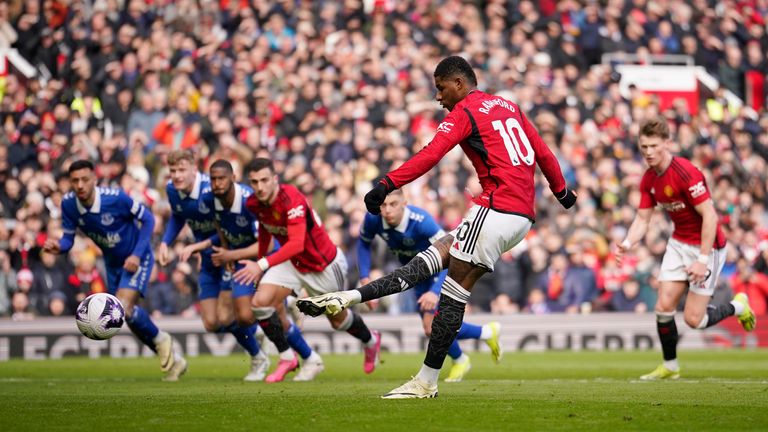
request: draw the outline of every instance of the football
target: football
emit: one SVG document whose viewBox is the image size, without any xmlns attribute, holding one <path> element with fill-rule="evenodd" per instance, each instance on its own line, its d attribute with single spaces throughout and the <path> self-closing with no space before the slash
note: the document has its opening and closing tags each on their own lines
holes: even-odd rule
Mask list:
<svg viewBox="0 0 768 432">
<path fill-rule="evenodd" d="M 77 309 L 75 318 L 78 329 L 85 336 L 94 340 L 103 340 L 108 339 L 118 333 L 124 322 L 125 314 L 123 307 L 119 300 L 115 296 L 105 293 L 97 293 L 89 296 L 80 303 Z"/>
</svg>

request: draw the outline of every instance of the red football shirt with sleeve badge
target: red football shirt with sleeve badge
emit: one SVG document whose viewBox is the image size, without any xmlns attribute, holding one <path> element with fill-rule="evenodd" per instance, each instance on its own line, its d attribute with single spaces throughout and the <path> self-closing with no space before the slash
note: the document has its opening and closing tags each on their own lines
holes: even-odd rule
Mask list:
<svg viewBox="0 0 768 432">
<path fill-rule="evenodd" d="M 336 258 L 337 248 L 333 243 L 325 230 L 315 218 L 315 214 L 304 195 L 292 185 L 280 184 L 276 199 L 272 204 L 261 204 L 253 193 L 247 200 L 246 205 L 247 209 L 255 215 L 259 222 L 259 257 L 264 256 L 271 237 L 275 238 L 282 246 L 279 250 L 266 257 L 270 267 L 281 263 L 289 259 L 297 270 L 302 273 L 321 272 Z M 303 249 L 294 254 L 287 246 L 290 240 L 288 232 L 304 232 Z"/>
<path fill-rule="evenodd" d="M 516 104 L 500 97 L 474 90 L 458 103 L 438 127 L 436 134 L 430 143 L 401 166 L 387 175 L 395 187 L 399 188 L 424 174 L 437 164 L 444 155 L 458 144 L 469 158 L 477 172 L 483 192 L 472 200 L 477 204 L 500 212 L 520 215 L 533 220 L 535 216 L 534 204 L 535 196 L 534 176 L 537 163 L 549 183 L 550 190 L 556 194 L 565 191 L 566 185 L 558 160 Z"/>
<path fill-rule="evenodd" d="M 642 178 L 640 185 L 641 198 L 639 208 L 644 209 L 652 208 L 657 205 L 667 212 L 674 225 L 673 238 L 683 243 L 697 246 L 701 246 L 701 232 L 703 219 L 694 207 L 711 198 L 703 173 L 689 161 L 680 157 L 673 157 L 669 167 L 662 174 L 658 174 L 652 169 L 648 169 Z M 718 222 L 716 235 L 713 247 L 718 250 L 726 246 L 726 238 Z"/>
</svg>

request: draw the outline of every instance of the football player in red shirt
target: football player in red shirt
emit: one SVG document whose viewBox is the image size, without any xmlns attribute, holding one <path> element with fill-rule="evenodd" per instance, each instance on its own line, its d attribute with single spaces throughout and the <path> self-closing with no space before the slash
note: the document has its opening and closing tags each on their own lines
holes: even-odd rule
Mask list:
<svg viewBox="0 0 768 432">
<path fill-rule="evenodd" d="M 674 224 L 674 230 L 668 243 L 662 262 L 659 276 L 660 286 L 655 310 L 658 332 L 662 347 L 664 362 L 651 372 L 639 378 L 643 380 L 679 379 L 680 370 L 676 357 L 678 334 L 674 317 L 676 308 L 682 296 L 688 291 L 684 311 L 684 319 L 689 328 L 700 329 L 712 326 L 731 315 L 736 315 L 745 330 L 750 331 L 755 327 L 755 318 L 745 294 L 737 294 L 731 302 L 717 305 L 709 305 L 726 258 L 725 237 L 719 225 L 716 212 L 703 173 L 687 160 L 673 155 L 669 150 L 670 134 L 667 122 L 662 118 L 651 118 L 641 123 L 639 135 L 639 149 L 648 166 L 640 184 L 641 198 L 637 214 L 624 240 L 615 250 L 616 259 L 620 263 L 625 253 L 642 240 L 648 230 L 654 206 L 664 209 Z"/>
<path fill-rule="evenodd" d="M 565 208 L 575 205 L 576 195 L 567 188 L 557 159 L 516 104 L 500 97 L 477 90 L 477 78 L 470 64 L 461 57 L 453 56 L 444 59 L 436 66 L 434 76 L 438 102 L 450 112 L 440 124 L 432 141 L 399 168 L 387 174 L 364 198 L 369 212 L 378 214 L 387 194 L 416 179 L 434 167 L 448 151 L 459 145 L 472 162 L 482 187 L 482 193 L 473 199 L 474 204 L 458 228 L 438 241 L 395 272 L 356 290 L 301 300 L 297 304 L 306 314 L 334 313 L 352 304 L 403 291 L 447 267 L 448 275 L 443 285 L 424 364 L 415 378 L 385 395 L 384 398 L 427 398 L 437 396 L 437 379 L 448 349 L 453 341 L 462 322 L 465 306 L 473 286 L 480 277 L 493 269 L 500 256 L 524 239 L 535 219 L 534 204 L 535 196 L 534 175 L 537 164 L 549 182 L 549 188 Z"/>
<path fill-rule="evenodd" d="M 269 159 L 257 158 L 247 167 L 246 172 L 254 192 L 246 202 L 247 209 L 255 215 L 259 222 L 258 242 L 259 248 L 259 261 L 244 260 L 239 262 L 245 266 L 233 275 L 236 281 L 248 284 L 261 280 L 252 300 L 255 315 L 260 320 L 270 317 L 274 312 L 274 304 L 283 302 L 285 298 L 293 292 L 298 296 L 303 287 L 311 296 L 344 290 L 348 268 L 346 258 L 340 249 L 333 243 L 303 194 L 292 185 L 280 184 L 272 163 Z M 364 371 L 369 374 L 373 372 L 378 362 L 381 339 L 380 332 L 369 330 L 361 316 L 350 310 L 328 318 L 334 329 L 346 332 L 360 340 L 364 346 Z M 277 371 L 296 369 L 296 358 L 291 354 L 281 358 Z M 268 255 L 267 251 L 272 236 L 281 244 L 280 249 Z M 270 338 L 267 328 L 262 327 Z"/>
</svg>

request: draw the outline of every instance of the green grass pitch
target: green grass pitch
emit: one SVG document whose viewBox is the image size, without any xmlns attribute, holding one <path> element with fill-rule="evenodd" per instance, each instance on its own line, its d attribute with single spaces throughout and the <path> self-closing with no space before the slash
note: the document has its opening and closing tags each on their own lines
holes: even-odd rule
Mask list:
<svg viewBox="0 0 768 432">
<path fill-rule="evenodd" d="M 308 431 L 404 431 L 619 430 L 718 430 L 766 430 L 768 426 L 768 351 L 733 351 L 680 353 L 684 378 L 677 382 L 637 382 L 638 375 L 649 371 L 661 361 L 659 352 L 589 352 L 507 353 L 501 365 L 493 365 L 487 353 L 472 353 L 473 368 L 465 382 L 453 384 L 440 383 L 438 399 L 389 401 L 378 399 L 381 394 L 402 383 L 417 371 L 424 355 L 383 354 L 384 364 L 370 377 L 362 373 L 362 355 L 325 355 L 326 371 L 313 383 L 242 383 L 248 364 L 245 356 L 191 358 L 189 372 L 179 383 L 160 383 L 159 366 L 154 358 L 113 360 L 76 358 L 37 362 L 13 361 L 0 363 L 0 431 L 134 431 Z"/>
</svg>

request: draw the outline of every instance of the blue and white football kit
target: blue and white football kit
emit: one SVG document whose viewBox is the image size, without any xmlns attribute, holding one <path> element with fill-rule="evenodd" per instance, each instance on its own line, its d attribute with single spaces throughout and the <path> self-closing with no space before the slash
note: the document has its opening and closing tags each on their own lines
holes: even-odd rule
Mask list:
<svg viewBox="0 0 768 432">
<path fill-rule="evenodd" d="M 214 209 L 212 204 L 214 197 L 211 189 L 209 177 L 198 172 L 191 190 L 188 194 L 176 189 L 170 181 L 167 185 L 167 195 L 171 206 L 172 214 L 163 237 L 163 242 L 168 245 L 172 244 L 185 224 L 190 227 L 196 242 L 200 242 L 212 237 L 217 233 L 215 224 Z M 210 248 L 200 252 L 201 258 L 201 268 L 198 279 L 198 284 L 200 288 L 199 300 L 218 299 L 221 290 L 231 290 L 231 275 L 221 267 L 215 266 L 212 261 Z M 255 337 L 256 325 L 241 326 L 235 321 L 229 323 L 222 323 L 221 327 L 216 330 L 217 334 L 227 332 L 232 334 L 238 342 L 252 357 L 258 355 L 260 347 Z"/>
<path fill-rule="evenodd" d="M 75 231 L 78 229 L 97 244 L 103 253 L 107 275 L 108 292 L 114 294 L 120 289 L 129 289 L 137 291 L 143 296 L 146 290 L 154 263 L 154 258 L 150 243 L 154 225 L 154 218 L 150 210 L 142 204 L 134 200 L 121 190 L 108 188 L 96 187 L 94 193 L 94 201 L 90 208 L 85 208 L 72 192 L 66 194 L 62 202 L 63 236 L 59 243 L 62 254 L 68 252 L 74 244 Z M 156 350 L 154 339 L 160 332 L 145 310 L 135 304 L 132 314 L 128 314 L 126 322 L 135 335 L 151 349 Z M 132 255 L 140 258 L 140 267 L 132 274 L 123 268 L 125 261 Z"/>
<path fill-rule="evenodd" d="M 166 187 L 168 199 L 171 206 L 172 214 L 163 236 L 163 243 L 171 245 L 185 225 L 189 226 L 196 242 L 204 241 L 216 234 L 214 210 L 210 204 L 213 199 L 209 177 L 197 172 L 193 187 L 189 194 L 179 191 L 169 182 Z M 200 289 L 199 300 L 218 297 L 221 289 L 231 289 L 228 281 L 221 281 L 224 274 L 223 268 L 214 266 L 211 257 L 213 250 L 207 249 L 200 252 L 201 258 L 201 269 L 198 281 Z"/>
</svg>

